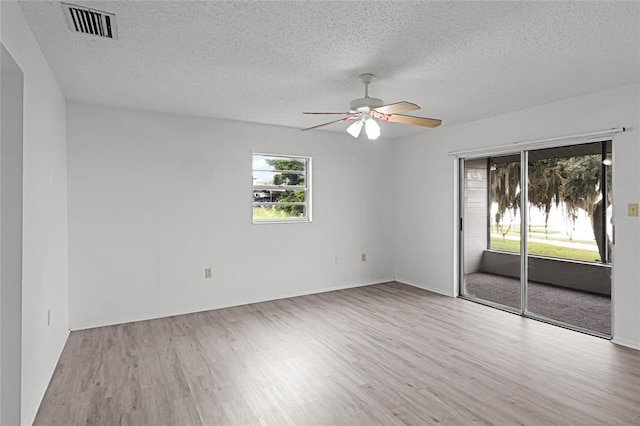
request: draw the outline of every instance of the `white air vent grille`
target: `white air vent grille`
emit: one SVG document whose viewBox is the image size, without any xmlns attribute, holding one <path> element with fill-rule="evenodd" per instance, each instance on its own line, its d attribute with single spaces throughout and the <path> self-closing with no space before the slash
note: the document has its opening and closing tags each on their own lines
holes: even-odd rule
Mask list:
<svg viewBox="0 0 640 426">
<path fill-rule="evenodd" d="M 113 39 L 117 39 L 117 28 L 114 14 L 85 7 L 62 3 L 62 6 L 70 29 L 75 32 Z"/>
</svg>

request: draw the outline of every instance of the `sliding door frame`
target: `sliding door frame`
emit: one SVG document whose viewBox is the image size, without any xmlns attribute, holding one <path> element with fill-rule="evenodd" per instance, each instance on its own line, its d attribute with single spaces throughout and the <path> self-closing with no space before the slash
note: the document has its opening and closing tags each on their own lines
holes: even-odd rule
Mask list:
<svg viewBox="0 0 640 426">
<path fill-rule="evenodd" d="M 526 315 L 527 310 L 528 272 L 528 233 L 527 231 L 529 226 L 528 191 L 529 180 L 528 179 L 528 151 L 520 150 L 520 156 L 521 168 L 520 183 L 521 187 L 520 194 L 521 203 L 520 204 L 521 221 L 520 234 L 520 278 L 521 284 L 520 293 L 521 297 L 520 310 L 520 315 Z"/>
<path fill-rule="evenodd" d="M 614 331 L 612 322 L 610 335 L 605 334 L 561 321 L 546 317 L 528 310 L 527 303 L 528 279 L 528 227 L 529 221 L 528 206 L 528 162 L 529 152 L 538 149 L 554 148 L 598 142 L 603 143 L 603 153 L 606 149 L 606 143 L 610 144 L 612 153 L 614 135 L 627 129 L 619 128 L 610 131 L 559 138 L 485 149 L 465 151 L 449 154 L 456 157 L 458 170 L 457 177 L 457 215 L 458 247 L 457 288 L 459 297 L 468 300 L 537 320 L 565 328 L 607 339 L 611 339 Z M 521 301 L 519 309 L 470 295 L 465 294 L 464 253 L 464 205 L 465 189 L 463 184 L 465 177 L 465 161 L 503 155 L 515 155 L 519 152 L 521 165 L 520 170 L 521 197 L 520 218 L 520 293 Z M 604 176 L 604 184 L 603 197 L 607 197 L 606 176 Z M 610 260 L 611 255 L 606 248 L 606 258 L 604 264 Z M 606 210 L 604 216 L 604 232 L 606 236 Z M 612 272 L 611 285 L 613 294 L 614 281 Z M 614 303 L 612 299 L 611 310 L 613 320 Z M 607 173 L 604 165 L 600 173 Z M 615 237 L 612 241 L 612 252 L 615 242 Z M 615 223 L 612 231 L 615 236 Z"/>
<path fill-rule="evenodd" d="M 518 308 L 464 293 L 465 268 L 464 261 L 464 202 L 465 192 L 463 183 L 465 179 L 465 160 L 482 159 L 493 155 L 490 153 L 481 155 L 465 157 L 459 157 L 457 162 L 459 171 L 457 184 L 458 192 L 458 204 L 457 208 L 458 218 L 458 260 L 458 282 L 457 286 L 458 292 L 458 297 L 485 305 L 494 308 L 520 315 L 524 315 L 523 306 L 522 284 L 521 287 L 521 295 L 520 308 Z M 494 153 L 493 156 L 508 155 L 514 155 L 517 153 L 512 151 Z M 522 236 L 522 230 L 526 229 L 521 225 L 521 238 Z M 523 262 L 521 260 L 521 275 Z M 521 182 L 522 180 L 522 168 L 521 166 Z M 488 239 L 491 232 L 487 232 Z M 487 224 L 489 227 L 490 223 L 487 219 Z M 522 159 L 522 151 L 521 153 L 521 161 Z M 521 209 L 521 216 L 523 209 Z M 523 219 L 521 218 L 521 224 Z"/>
</svg>

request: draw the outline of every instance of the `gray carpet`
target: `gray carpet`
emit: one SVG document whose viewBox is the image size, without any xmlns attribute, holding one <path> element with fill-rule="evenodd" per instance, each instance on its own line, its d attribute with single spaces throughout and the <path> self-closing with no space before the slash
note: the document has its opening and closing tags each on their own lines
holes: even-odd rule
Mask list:
<svg viewBox="0 0 640 426">
<path fill-rule="evenodd" d="M 533 282 L 528 283 L 528 310 L 532 312 L 543 316 L 604 334 L 611 335 L 611 297 Z M 480 298 L 520 309 L 520 280 L 501 276 L 483 273 L 473 273 L 466 275 L 466 285 L 467 293 Z"/>
</svg>

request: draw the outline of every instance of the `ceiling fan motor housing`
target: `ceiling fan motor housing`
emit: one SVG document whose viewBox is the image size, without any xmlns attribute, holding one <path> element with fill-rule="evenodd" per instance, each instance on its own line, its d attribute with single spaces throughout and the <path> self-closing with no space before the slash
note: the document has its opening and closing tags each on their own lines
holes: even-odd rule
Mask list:
<svg viewBox="0 0 640 426">
<path fill-rule="evenodd" d="M 371 109 L 374 109 L 384 105 L 383 101 L 378 98 L 365 97 L 361 98 L 355 99 L 350 102 L 350 110 L 357 112 L 367 112 Z"/>
</svg>

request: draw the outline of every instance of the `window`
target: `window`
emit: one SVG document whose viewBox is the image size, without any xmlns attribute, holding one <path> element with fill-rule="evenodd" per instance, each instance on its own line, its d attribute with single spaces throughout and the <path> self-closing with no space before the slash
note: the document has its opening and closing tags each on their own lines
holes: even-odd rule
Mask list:
<svg viewBox="0 0 640 426">
<path fill-rule="evenodd" d="M 265 154 L 253 154 L 253 223 L 294 222 L 307 222 L 311 220 L 310 208 L 311 202 L 310 180 L 311 158 L 296 156 L 285 156 Z"/>
</svg>

